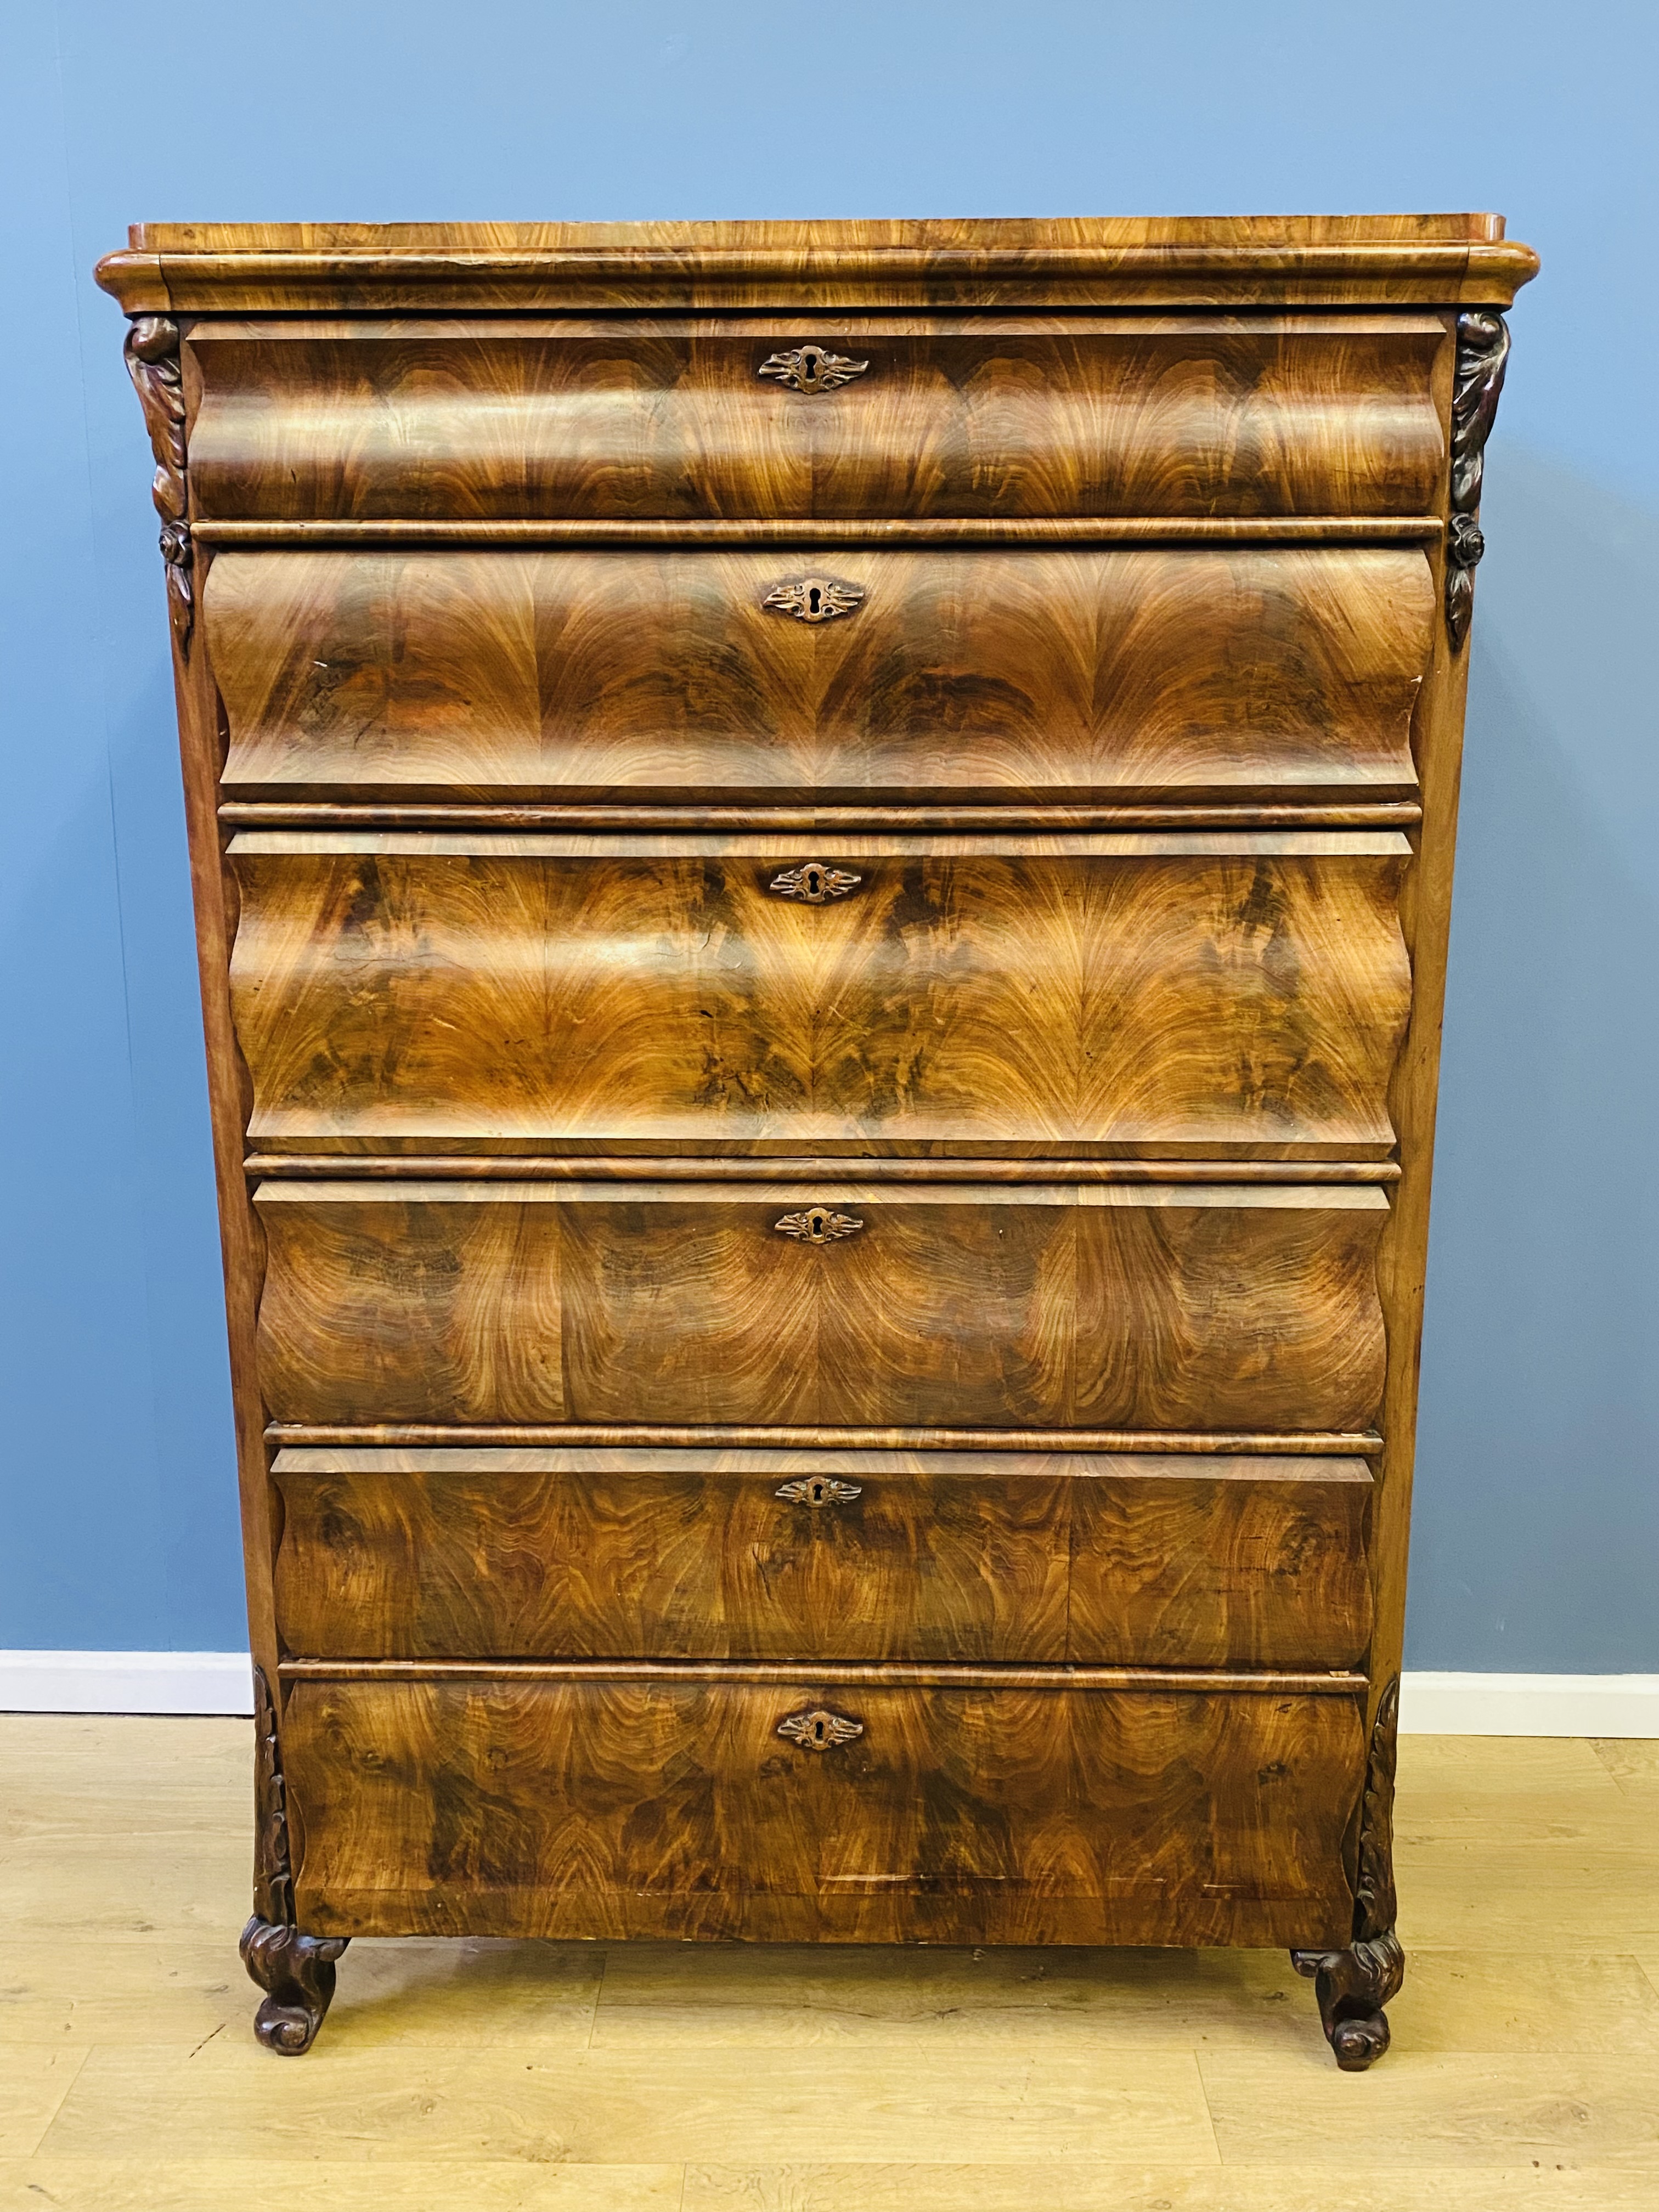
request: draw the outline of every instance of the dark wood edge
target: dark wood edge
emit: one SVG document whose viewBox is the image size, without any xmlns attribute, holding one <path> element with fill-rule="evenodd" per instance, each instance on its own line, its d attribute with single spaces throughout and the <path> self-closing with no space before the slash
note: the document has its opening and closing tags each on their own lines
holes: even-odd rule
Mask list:
<svg viewBox="0 0 1659 2212">
<path fill-rule="evenodd" d="M 313 1659 L 295 1656 L 283 1662 L 283 1681 L 454 1681 L 665 1684 L 709 1682 L 725 1686 L 832 1685 L 848 1688 L 978 1687 L 1056 1692 L 1107 1689 L 1238 1694 L 1363 1695 L 1368 1685 L 1364 1674 L 1345 1669 L 1275 1672 L 1164 1668 L 1097 1665 L 955 1664 L 896 1662 L 872 1662 L 611 1660 Z"/>
<path fill-rule="evenodd" d="M 246 1174 L 256 1177 L 355 1180 L 701 1181 L 769 1182 L 830 1177 L 861 1182 L 1045 1184 L 1055 1182 L 1341 1185 L 1389 1183 L 1401 1172 L 1394 1162 L 1261 1162 L 1031 1158 L 997 1159 L 916 1158 L 731 1156 L 360 1156 L 253 1153 L 244 1162 Z"/>
<path fill-rule="evenodd" d="M 1191 517 L 896 518 L 882 520 L 775 517 L 708 520 L 534 519 L 206 520 L 192 525 L 196 542 L 228 550 L 254 548 L 482 545 L 641 548 L 678 545 L 727 548 L 835 545 L 878 549 L 890 545 L 1085 545 L 1092 544 L 1438 544 L 1444 531 L 1443 520 L 1427 516 Z"/>
<path fill-rule="evenodd" d="M 545 828 L 556 830 L 721 830 L 809 834 L 871 831 L 1045 833 L 1138 829 L 1407 828 L 1421 821 L 1421 807 L 1413 803 L 1217 805 L 1198 803 L 1090 807 L 1008 805 L 961 806 L 689 807 L 647 803 L 603 805 L 521 804 L 414 804 L 225 801 L 217 811 L 226 828 Z"/>
<path fill-rule="evenodd" d="M 264 1433 L 272 1449 L 293 1446 L 606 1446 L 939 1450 L 1316 1455 L 1374 1455 L 1382 1449 L 1382 1438 L 1375 1432 L 1300 1431 L 1285 1432 L 902 1428 L 715 1425 L 572 1424 L 556 1425 L 314 1424 L 272 1422 Z"/>
</svg>

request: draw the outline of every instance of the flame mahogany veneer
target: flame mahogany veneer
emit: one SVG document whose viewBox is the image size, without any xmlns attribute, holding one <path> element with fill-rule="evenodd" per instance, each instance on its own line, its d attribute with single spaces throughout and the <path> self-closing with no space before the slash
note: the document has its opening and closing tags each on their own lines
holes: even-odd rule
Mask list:
<svg viewBox="0 0 1659 2212">
<path fill-rule="evenodd" d="M 227 1276 L 258 1713 L 256 1905 L 242 1944 L 271 2049 L 308 2047 L 356 1934 L 1292 1945 L 1340 2065 L 1370 2063 L 1398 1982 L 1390 1817 L 1429 1176 L 1481 461 L 1509 348 L 1501 312 L 1537 264 L 1492 216 L 1211 221 L 580 226 L 141 226 L 99 273 L 131 318 L 126 357 L 154 451 L 191 842 Z"/>
</svg>

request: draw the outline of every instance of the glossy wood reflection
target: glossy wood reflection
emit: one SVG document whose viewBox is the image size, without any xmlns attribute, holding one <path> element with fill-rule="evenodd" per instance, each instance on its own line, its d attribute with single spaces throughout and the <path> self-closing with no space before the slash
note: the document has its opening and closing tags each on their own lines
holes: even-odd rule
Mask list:
<svg viewBox="0 0 1659 2212">
<path fill-rule="evenodd" d="M 274 1478 L 283 1501 L 276 1583 L 279 1626 L 288 1650 L 313 1657 L 683 1657 L 969 1660 L 1255 1668 L 1352 1667 L 1362 1660 L 1370 1619 L 1365 1530 L 1372 1482 L 1364 1462 L 1258 1457 L 730 1450 L 398 1450 L 289 1448 L 278 1453 Z"/>
<path fill-rule="evenodd" d="M 867 372 L 842 391 L 805 394 L 761 379 L 762 364 L 801 334 L 775 319 L 671 318 L 619 322 L 207 322 L 186 340 L 200 398 L 191 440 L 191 483 L 202 518 L 641 518 L 1425 514 L 1435 507 L 1446 448 L 1429 380 L 1444 327 L 1431 315 L 1103 318 L 1060 321 L 854 318 L 813 335 L 869 362 Z"/>
<path fill-rule="evenodd" d="M 927 1191 L 878 1186 L 404 1185 L 281 1182 L 258 1188 L 270 1261 L 259 1322 L 261 1387 L 276 1421 L 645 1421 L 1360 1431 L 1374 1417 L 1385 1349 L 1373 1263 L 1389 1202 L 1378 1188 L 958 1187 Z M 858 1232 L 818 1249 L 777 1233 L 780 1218 L 817 1200 L 860 1221 Z"/>
<path fill-rule="evenodd" d="M 203 617 L 231 729 L 224 788 L 234 798 L 735 800 L 1124 799 L 1163 795 L 1398 797 L 1415 791 L 1407 732 L 1436 611 L 1428 560 L 1415 550 L 1237 547 L 1211 550 L 693 552 L 227 552 L 213 561 Z M 782 619 L 764 605 L 769 590 L 811 568 L 854 579 L 865 593 L 854 617 L 811 625 Z"/>
<path fill-rule="evenodd" d="M 1352 1911 L 1341 1846 L 1364 1758 L 1359 1713 L 1350 1697 L 1125 1693 L 871 1687 L 732 1687 L 710 1683 L 609 1682 L 555 1685 L 300 1682 L 290 1688 L 283 1735 L 289 1782 L 308 1839 L 296 1898 L 306 1927 L 336 1934 L 477 1933 L 547 1936 L 721 1936 L 775 1940 L 951 1940 L 1288 1943 L 1322 1929 L 1335 1938 Z M 852 1717 L 863 1733 L 824 1753 L 779 1736 L 780 1721 L 819 1706 Z"/>
<path fill-rule="evenodd" d="M 232 976 L 238 1035 L 255 1087 L 250 1133 L 272 1146 L 297 1140 L 652 1141 L 682 1146 L 763 1142 L 1296 1150 L 1363 1158 L 1391 1142 L 1385 1095 L 1409 1006 L 1409 972 L 1395 911 L 1407 841 L 1392 832 L 1053 840 L 888 842 L 899 851 L 819 839 L 809 852 L 854 879 L 848 896 L 814 906 L 771 888 L 803 851 L 745 840 L 751 851 L 614 850 L 598 840 L 251 832 L 231 848 L 244 897 Z"/>
</svg>

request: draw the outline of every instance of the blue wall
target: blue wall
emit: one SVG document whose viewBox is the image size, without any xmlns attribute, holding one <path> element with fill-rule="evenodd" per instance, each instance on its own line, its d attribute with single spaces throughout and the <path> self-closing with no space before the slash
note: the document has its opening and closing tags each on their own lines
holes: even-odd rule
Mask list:
<svg viewBox="0 0 1659 2212">
<path fill-rule="evenodd" d="M 1500 208 L 1546 264 L 1513 316 L 1516 347 L 1487 480 L 1432 1254 L 1409 1657 L 1417 1667 L 1611 1670 L 1659 1668 L 1659 1482 L 1656 1482 L 1656 732 L 1650 646 L 1656 611 L 1655 76 L 1659 9 L 1514 0 L 1497 15 L 1436 3 L 974 4 L 974 0 L 769 0 L 769 5 L 292 0 L 278 9 L 140 9 L 110 0 L 19 1 L 2 33 L 16 112 L 0 130 L 8 249 L 4 921 L 0 982 L 0 1646 L 233 1648 L 243 1640 L 228 1396 L 185 854 L 147 451 L 119 356 L 121 319 L 88 273 L 133 218 L 277 220 L 1224 212 Z"/>
</svg>

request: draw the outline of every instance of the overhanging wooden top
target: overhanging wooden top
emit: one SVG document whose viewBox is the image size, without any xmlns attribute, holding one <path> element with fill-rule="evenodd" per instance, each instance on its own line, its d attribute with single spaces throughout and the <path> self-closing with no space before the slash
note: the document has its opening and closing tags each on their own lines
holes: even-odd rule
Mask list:
<svg viewBox="0 0 1659 2212">
<path fill-rule="evenodd" d="M 1462 214 L 1326 216 L 457 225 L 133 225 L 128 246 L 100 262 L 96 278 L 129 313 L 286 311 L 422 311 L 903 307 L 1037 307 L 1507 304 L 1539 267 L 1532 249 L 1506 240 L 1501 216 Z"/>
</svg>

